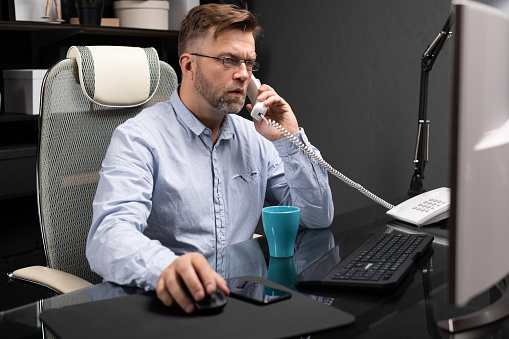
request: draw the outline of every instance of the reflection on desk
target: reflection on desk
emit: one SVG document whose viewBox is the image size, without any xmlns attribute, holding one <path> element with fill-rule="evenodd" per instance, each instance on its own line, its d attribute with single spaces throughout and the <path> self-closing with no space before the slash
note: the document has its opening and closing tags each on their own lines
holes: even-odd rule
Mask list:
<svg viewBox="0 0 509 339">
<path fill-rule="evenodd" d="M 266 277 L 268 268 L 272 259 L 268 254 L 268 249 L 266 245 L 266 238 L 259 238 L 223 248 L 213 252 L 207 253 L 205 255 L 211 267 L 226 279 L 248 275 L 253 276 Z M 303 229 L 298 232 L 294 249 L 294 256 L 287 260 L 272 260 L 273 264 L 272 274 L 277 275 L 276 270 L 283 269 L 289 272 L 299 272 L 326 253 L 335 246 L 333 233 L 328 229 L 316 230 Z M 283 262 L 286 262 L 286 266 L 295 266 L 285 268 Z"/>
<path fill-rule="evenodd" d="M 283 286 L 296 290 L 296 275 L 335 246 L 333 233 L 328 229 L 313 230 L 309 229 L 300 229 L 297 235 L 294 251 L 294 256 L 286 258 L 274 258 L 269 256 L 267 244 L 265 238 L 259 238 L 223 248 L 205 255 L 211 267 L 226 279 L 235 278 L 241 276 L 256 276 L 266 278 Z M 327 304 L 331 304 L 331 299 L 327 297 L 310 295 L 313 299 Z"/>
<path fill-rule="evenodd" d="M 53 334 L 44 328 L 43 324 L 39 319 L 40 314 L 47 310 L 61 308 L 68 306 L 108 299 L 144 292 L 142 290 L 131 286 L 122 286 L 107 282 L 105 282 L 84 289 L 46 299 L 4 312 L 0 312 L 0 338 L 8 338 L 12 339 L 21 338 L 54 338 Z"/>
</svg>

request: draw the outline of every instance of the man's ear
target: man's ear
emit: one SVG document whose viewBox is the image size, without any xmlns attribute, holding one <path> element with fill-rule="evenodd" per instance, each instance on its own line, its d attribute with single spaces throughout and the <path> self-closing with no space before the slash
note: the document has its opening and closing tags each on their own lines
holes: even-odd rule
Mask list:
<svg viewBox="0 0 509 339">
<path fill-rule="evenodd" d="M 179 59 L 179 63 L 181 68 L 183 78 L 184 77 L 188 77 L 190 81 L 194 80 L 196 66 L 195 59 L 192 55 L 187 53 L 183 53 L 180 57 Z"/>
</svg>

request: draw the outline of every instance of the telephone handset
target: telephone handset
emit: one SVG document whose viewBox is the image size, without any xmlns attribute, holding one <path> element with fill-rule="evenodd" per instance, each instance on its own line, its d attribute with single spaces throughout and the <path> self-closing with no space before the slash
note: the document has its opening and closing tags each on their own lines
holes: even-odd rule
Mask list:
<svg viewBox="0 0 509 339">
<path fill-rule="evenodd" d="M 396 207 L 372 193 L 359 184 L 350 179 L 335 169 L 322 158 L 316 154 L 307 146 L 292 135 L 283 127 L 278 123 L 265 117 L 267 107 L 263 106 L 263 103 L 256 101 L 258 94 L 258 89 L 260 86 L 253 74 L 248 85 L 247 93 L 250 100 L 253 105 L 251 116 L 258 121 L 263 120 L 268 124 L 274 127 L 299 148 L 303 151 L 313 160 L 317 162 L 322 166 L 330 173 L 369 198 L 388 209 L 387 214 L 397 219 L 414 224 L 414 225 L 421 226 L 436 222 L 449 217 L 450 201 L 450 190 L 447 188 L 441 188 L 424 193 L 414 197 L 396 206 Z M 431 206 L 435 201 L 433 200 L 440 200 L 439 205 L 436 205 L 429 209 L 425 209 L 423 212 L 413 207 L 421 205 Z"/>
<path fill-rule="evenodd" d="M 251 114 L 252 118 L 258 121 L 262 119 L 261 115 L 265 115 L 266 111 L 267 111 L 267 107 L 263 105 L 263 103 L 256 100 L 258 96 L 258 90 L 260 85 L 254 75 L 252 75 L 249 81 L 247 92 L 249 99 L 253 105 L 253 110 L 252 108 Z"/>
</svg>

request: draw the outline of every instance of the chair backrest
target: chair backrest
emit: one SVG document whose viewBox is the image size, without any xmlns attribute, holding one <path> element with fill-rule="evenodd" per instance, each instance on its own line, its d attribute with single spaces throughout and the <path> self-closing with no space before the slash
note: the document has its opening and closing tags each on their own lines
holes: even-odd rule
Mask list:
<svg viewBox="0 0 509 339">
<path fill-rule="evenodd" d="M 92 204 L 99 178 L 99 171 L 113 132 L 116 127 L 145 108 L 159 102 L 168 100 L 177 85 L 177 77 L 172 67 L 159 60 L 154 49 L 142 49 L 146 56 L 142 72 L 148 72 L 150 79 L 146 86 L 137 86 L 144 92 L 145 100 L 137 100 L 143 103 L 126 102 L 135 94 L 124 95 L 126 90 L 114 90 L 120 88 L 125 88 L 125 81 L 141 82 L 136 74 L 131 80 L 126 80 L 125 74 L 131 72 L 133 65 L 128 65 L 130 60 L 138 64 L 139 48 L 131 47 L 120 47 L 120 53 L 117 59 L 111 57 L 112 53 L 90 53 L 94 48 L 78 47 L 68 54 L 74 57 L 60 61 L 47 72 L 42 86 L 37 174 L 39 215 L 47 263 L 49 267 L 73 274 L 93 283 L 100 282 L 101 278 L 90 270 L 85 254 L 86 241 L 92 219 Z M 105 100 L 101 93 L 103 85 L 110 88 Z M 101 78 L 107 72 L 109 79 L 98 79 L 100 71 Z M 136 57 L 128 57 L 132 51 Z"/>
</svg>

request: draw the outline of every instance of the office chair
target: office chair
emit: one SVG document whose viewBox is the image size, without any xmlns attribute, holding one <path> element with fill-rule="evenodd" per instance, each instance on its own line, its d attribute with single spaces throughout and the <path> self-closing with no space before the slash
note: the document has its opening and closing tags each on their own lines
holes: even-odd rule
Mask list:
<svg viewBox="0 0 509 339">
<path fill-rule="evenodd" d="M 48 71 L 43 82 L 41 94 L 41 110 L 39 120 L 39 141 L 37 165 L 37 192 L 40 224 L 46 258 L 48 267 L 35 266 L 19 269 L 9 274 L 9 278 L 32 282 L 46 287 L 58 293 L 65 293 L 86 287 L 101 281 L 101 277 L 90 270 L 85 254 L 86 241 L 92 218 L 92 204 L 99 178 L 99 171 L 113 132 L 116 127 L 145 108 L 169 99 L 177 84 L 177 77 L 172 67 L 160 60 L 154 48 L 106 46 L 74 46 L 69 49 L 66 59 L 59 62 Z"/>
</svg>

